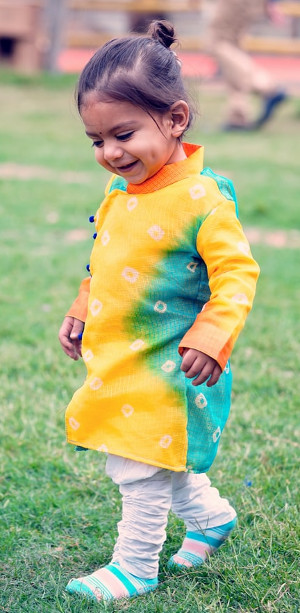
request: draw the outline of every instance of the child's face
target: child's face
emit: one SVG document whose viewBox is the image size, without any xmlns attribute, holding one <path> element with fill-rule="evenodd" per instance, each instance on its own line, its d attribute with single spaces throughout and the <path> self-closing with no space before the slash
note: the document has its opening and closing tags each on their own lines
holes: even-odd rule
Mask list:
<svg viewBox="0 0 300 613">
<path fill-rule="evenodd" d="M 81 116 L 86 129 L 86 134 L 93 142 L 95 149 L 95 157 L 98 163 L 109 171 L 123 177 L 130 183 L 139 184 L 155 174 L 165 165 L 182 160 L 185 156 L 182 146 L 178 138 L 178 127 L 174 126 L 171 112 L 167 112 L 163 116 L 157 113 L 150 115 L 140 108 L 124 101 L 98 101 L 95 92 L 86 95 L 84 104 L 81 108 Z"/>
</svg>

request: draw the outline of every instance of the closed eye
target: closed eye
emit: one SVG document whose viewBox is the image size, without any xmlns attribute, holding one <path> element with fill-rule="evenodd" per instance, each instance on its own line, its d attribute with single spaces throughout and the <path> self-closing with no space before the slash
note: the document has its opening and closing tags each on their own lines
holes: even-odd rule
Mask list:
<svg viewBox="0 0 300 613">
<path fill-rule="evenodd" d="M 101 148 L 103 145 L 103 141 L 93 141 L 92 146 L 92 147 Z"/>
<path fill-rule="evenodd" d="M 116 135 L 117 140 L 124 141 L 126 141 L 130 139 L 134 132 L 135 131 L 131 131 L 123 134 L 120 134 Z"/>
</svg>

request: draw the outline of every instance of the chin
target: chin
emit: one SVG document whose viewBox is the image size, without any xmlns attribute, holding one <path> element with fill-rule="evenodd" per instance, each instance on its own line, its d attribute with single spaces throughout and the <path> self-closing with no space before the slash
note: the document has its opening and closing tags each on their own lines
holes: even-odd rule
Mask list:
<svg viewBox="0 0 300 613">
<path fill-rule="evenodd" d="M 141 184 L 149 178 L 147 177 L 144 178 L 133 180 L 128 181 L 133 184 L 137 185 Z"/>
<path fill-rule="evenodd" d="M 146 175 L 145 177 L 123 177 L 130 183 L 136 185 L 138 185 L 142 183 L 148 179 L 150 177 Z"/>
</svg>

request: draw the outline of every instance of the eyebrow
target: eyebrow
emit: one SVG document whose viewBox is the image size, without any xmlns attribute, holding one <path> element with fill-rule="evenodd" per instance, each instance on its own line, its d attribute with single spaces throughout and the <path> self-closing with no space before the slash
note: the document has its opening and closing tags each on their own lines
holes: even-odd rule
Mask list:
<svg viewBox="0 0 300 613">
<path fill-rule="evenodd" d="M 121 129 L 125 129 L 130 126 L 133 128 L 137 125 L 138 122 L 135 120 L 130 120 L 117 124 L 111 128 L 110 132 L 115 132 Z M 102 134 L 101 132 L 95 133 L 93 133 L 86 131 L 86 135 L 89 137 L 93 138 L 98 137 Z"/>
<path fill-rule="evenodd" d="M 99 134 L 93 133 L 87 131 L 85 132 L 88 137 L 95 138 L 99 137 L 100 134 L 101 136 L 101 132 L 97 133 Z"/>
</svg>

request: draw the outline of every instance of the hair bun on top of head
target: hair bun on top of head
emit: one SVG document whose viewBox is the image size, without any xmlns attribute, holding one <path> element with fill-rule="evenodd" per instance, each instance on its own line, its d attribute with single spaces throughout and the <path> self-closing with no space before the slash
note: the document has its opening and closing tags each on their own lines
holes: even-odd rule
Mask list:
<svg viewBox="0 0 300 613">
<path fill-rule="evenodd" d="M 164 47 L 169 48 L 177 39 L 175 35 L 175 30 L 171 23 L 165 20 L 155 20 L 150 23 L 147 34 L 153 39 L 161 43 Z"/>
</svg>

